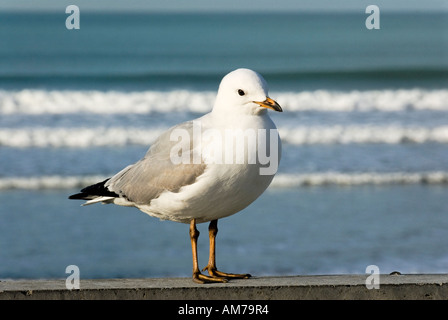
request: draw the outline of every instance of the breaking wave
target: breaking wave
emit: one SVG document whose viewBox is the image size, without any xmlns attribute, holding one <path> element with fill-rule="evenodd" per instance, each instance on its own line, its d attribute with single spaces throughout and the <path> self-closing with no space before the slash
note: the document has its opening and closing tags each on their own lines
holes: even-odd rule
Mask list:
<svg viewBox="0 0 448 320">
<path fill-rule="evenodd" d="M 150 145 L 164 130 L 153 129 L 149 130 L 142 129 L 116 128 L 73 128 L 69 129 L 63 128 L 50 128 L 44 127 L 42 128 L 2 129 L 0 129 L 0 146 L 5 146 L 18 148 L 39 147 L 47 147 L 60 148 L 64 147 L 81 148 L 132 145 Z"/>
<path fill-rule="evenodd" d="M 376 143 L 394 144 L 409 143 L 426 143 L 430 142 L 441 143 L 448 143 L 448 126 L 440 126 L 431 128 L 421 127 L 383 126 L 374 126 L 368 125 L 364 126 L 358 125 L 338 126 L 324 126 L 302 127 L 293 128 L 289 129 L 280 127 L 279 131 L 282 141 L 295 145 L 314 144 L 352 144 L 357 143 L 361 144 Z"/>
<path fill-rule="evenodd" d="M 203 113 L 209 111 L 213 105 L 216 93 L 212 91 L 190 91 L 186 90 L 130 92 L 118 91 L 60 90 L 31 90 L 27 89 L 14 91 L 0 90 L 0 114 L 60 114 L 83 113 L 106 114 L 168 112 L 184 111 Z M 348 92 L 321 90 L 298 92 L 283 92 L 271 93 L 272 97 L 278 101 L 286 111 L 336 111 L 340 112 L 367 111 L 395 112 L 409 110 L 425 110 L 448 111 L 448 90 L 444 89 L 431 90 L 421 89 L 401 89 L 397 90 L 380 90 L 352 91 Z"/>
<path fill-rule="evenodd" d="M 6 177 L 0 178 L 0 190 L 15 190 L 19 189 L 24 190 L 35 190 L 58 189 L 84 188 L 86 186 L 102 181 L 108 177 L 100 176 L 69 176 L 54 175 L 50 176 L 30 177 Z"/>
<path fill-rule="evenodd" d="M 359 173 L 325 172 L 293 174 L 276 174 L 270 188 L 288 188 L 312 186 L 335 185 L 343 186 L 364 185 L 388 185 L 395 184 L 399 185 L 416 184 L 448 184 L 448 172 L 444 171 L 435 171 L 431 172 L 418 172 L 414 173 L 404 172 L 380 173 L 373 172 Z M 79 189 L 104 180 L 112 175 L 104 176 L 97 175 L 91 176 L 71 176 L 53 175 L 51 176 L 29 177 L 6 177 L 0 178 L 0 190 L 28 190 L 65 189 Z"/>
<path fill-rule="evenodd" d="M 448 184 L 448 172 L 440 171 L 436 171 L 432 172 L 421 172 L 413 173 L 403 172 L 381 173 L 370 172 L 362 173 L 320 172 L 322 173 L 288 174 L 282 174 L 276 175 L 271 185 L 273 187 L 280 187 L 287 188 L 303 186 L 339 185 L 345 185 L 349 186 L 354 185 L 365 185 L 414 184 Z"/>
<path fill-rule="evenodd" d="M 0 129 L 0 146 L 4 146 L 16 148 L 27 148 L 31 147 L 46 148 L 60 148 L 64 147 L 75 148 L 104 147 L 111 147 L 131 145 L 149 146 L 166 128 L 150 129 L 121 127 L 79 128 L 56 128 L 40 127 L 38 128 Z M 356 125 L 338 126 L 321 126 L 299 127 L 294 128 L 280 127 L 279 132 L 283 143 L 294 145 L 327 144 L 366 144 L 379 143 L 390 144 L 413 143 L 448 143 L 448 125 L 430 128 L 424 127 L 378 126 L 366 126 Z"/>
</svg>

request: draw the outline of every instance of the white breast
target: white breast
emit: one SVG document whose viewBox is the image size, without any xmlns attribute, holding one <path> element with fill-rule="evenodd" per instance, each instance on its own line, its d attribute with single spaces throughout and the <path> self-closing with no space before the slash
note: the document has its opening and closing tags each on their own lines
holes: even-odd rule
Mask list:
<svg viewBox="0 0 448 320">
<path fill-rule="evenodd" d="M 155 199 L 148 205 L 139 206 L 140 210 L 158 218 L 181 222 L 188 223 L 194 218 L 199 223 L 222 218 L 233 214 L 245 208 L 261 195 L 272 181 L 274 174 L 262 174 L 262 169 L 267 166 L 260 163 L 258 156 L 258 151 L 265 154 L 274 153 L 279 156 L 275 161 L 280 161 L 281 147 L 280 140 L 276 134 L 276 142 L 273 146 L 270 139 L 258 139 L 259 134 L 269 134 L 271 129 L 276 130 L 275 125 L 269 117 L 260 116 L 256 117 L 258 121 L 254 121 L 253 116 L 249 120 L 252 127 L 247 126 L 244 117 L 239 122 L 231 126 L 225 126 L 213 125 L 214 133 L 210 133 L 207 138 L 207 128 L 202 128 L 204 133 L 201 143 L 201 148 L 208 158 L 204 159 L 209 162 L 205 171 L 193 184 L 183 187 L 177 192 L 165 192 Z M 226 137 L 231 137 L 230 130 L 246 133 L 246 142 L 243 149 L 239 145 L 225 141 Z M 222 139 L 222 153 L 221 158 L 212 158 L 212 145 L 218 142 L 209 139 L 212 135 L 216 139 L 220 134 Z M 251 129 L 256 137 L 254 151 L 247 140 L 252 137 Z M 241 164 L 240 153 L 242 149 L 245 153 L 245 161 Z M 251 160 L 252 152 L 256 152 L 255 159 Z M 276 150 L 270 149 L 272 145 Z M 229 157 L 229 152 L 234 157 Z"/>
</svg>

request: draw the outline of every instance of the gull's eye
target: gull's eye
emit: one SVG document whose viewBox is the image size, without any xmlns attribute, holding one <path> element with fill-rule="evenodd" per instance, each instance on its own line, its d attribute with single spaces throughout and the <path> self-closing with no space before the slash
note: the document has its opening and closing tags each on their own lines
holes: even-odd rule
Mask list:
<svg viewBox="0 0 448 320">
<path fill-rule="evenodd" d="M 245 94 L 245 93 L 242 89 L 238 89 L 238 93 L 240 96 L 244 96 Z"/>
</svg>

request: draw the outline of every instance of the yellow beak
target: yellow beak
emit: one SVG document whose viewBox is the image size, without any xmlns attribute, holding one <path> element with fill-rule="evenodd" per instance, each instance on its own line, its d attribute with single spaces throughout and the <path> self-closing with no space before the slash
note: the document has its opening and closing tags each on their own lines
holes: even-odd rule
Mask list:
<svg viewBox="0 0 448 320">
<path fill-rule="evenodd" d="M 267 97 L 263 102 L 253 101 L 255 103 L 263 107 L 274 110 L 275 111 L 281 112 L 283 111 L 279 104 L 271 98 Z"/>
</svg>

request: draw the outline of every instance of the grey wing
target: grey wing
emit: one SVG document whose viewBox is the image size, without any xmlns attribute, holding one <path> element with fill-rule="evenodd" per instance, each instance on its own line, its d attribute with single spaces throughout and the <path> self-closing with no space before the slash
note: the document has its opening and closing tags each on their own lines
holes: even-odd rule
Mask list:
<svg viewBox="0 0 448 320">
<path fill-rule="evenodd" d="M 142 159 L 136 163 L 125 168 L 110 179 L 105 186 L 111 191 L 128 200 L 137 204 L 149 204 L 151 200 L 157 198 L 162 192 L 166 191 L 177 192 L 182 187 L 191 184 L 204 172 L 206 165 L 202 163 L 196 164 L 192 163 L 194 151 L 193 146 L 193 125 L 191 121 L 177 125 L 164 133 L 156 140 Z M 176 150 L 180 143 L 182 143 L 182 152 L 187 152 L 190 158 L 190 162 L 175 164 L 172 160 L 171 155 L 172 149 Z M 176 131 L 183 133 L 181 140 L 189 136 L 189 141 L 181 141 L 177 140 L 171 141 L 170 137 L 173 132 L 176 137 Z"/>
</svg>

